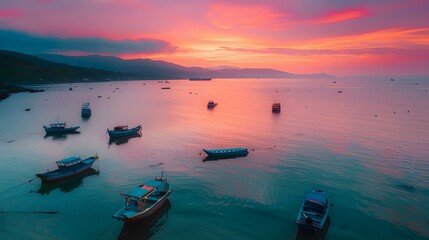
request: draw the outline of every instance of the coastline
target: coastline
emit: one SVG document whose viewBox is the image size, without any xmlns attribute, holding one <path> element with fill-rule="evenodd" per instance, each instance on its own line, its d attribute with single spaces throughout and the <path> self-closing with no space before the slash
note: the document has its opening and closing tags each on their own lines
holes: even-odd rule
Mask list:
<svg viewBox="0 0 429 240">
<path fill-rule="evenodd" d="M 38 90 L 33 89 L 19 86 L 17 85 L 5 83 L 0 82 L 0 102 L 15 93 L 26 92 L 34 93 L 35 92 L 43 92 L 46 91 L 42 89 Z"/>
</svg>

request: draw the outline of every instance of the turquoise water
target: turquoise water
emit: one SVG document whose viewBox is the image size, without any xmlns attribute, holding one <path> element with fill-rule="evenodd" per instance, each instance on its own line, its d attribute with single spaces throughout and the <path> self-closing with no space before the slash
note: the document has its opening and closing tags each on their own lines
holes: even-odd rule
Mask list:
<svg viewBox="0 0 429 240">
<path fill-rule="evenodd" d="M 163 83 L 156 81 L 137 81 L 67 84 L 36 86 L 47 90 L 42 93 L 18 93 L 0 103 L 0 212 L 0 239 L 271 239 L 429 239 L 429 147 L 429 82 L 398 79 L 353 80 L 337 78 L 333 79 L 215 79 L 211 81 L 188 81 L 180 80 Z M 144 182 L 160 175 L 162 170 L 173 186 L 170 202 L 151 219 L 134 225 L 125 225 L 111 217 L 125 202 L 119 194 L 130 190 Z M 319 235 L 298 233 L 295 220 L 305 193 L 316 188 L 327 190 L 333 204 L 327 231 Z M 25 183 L 37 173 L 56 168 L 54 161 L 71 156 L 86 157 L 98 152 L 100 160 L 94 164 L 93 170 L 70 180 L 43 187 L 38 179 Z M 220 148 L 225 147 L 246 147 L 251 151 L 247 157 L 214 161 L 203 161 L 205 156 L 201 148 Z M 106 130 L 118 124 L 142 125 L 142 136 L 119 142 L 110 143 Z M 58 119 L 72 125 L 80 125 L 80 133 L 59 137 L 45 136 L 42 126 Z M 90 101 L 93 113 L 90 119 L 84 121 L 80 116 L 81 103 Z M 274 100 L 282 103 L 281 114 L 273 114 L 270 109 Z M 213 100 L 219 104 L 210 111 L 206 107 L 208 100 Z M 30 213 L 35 211 L 57 211 L 57 214 Z"/>
</svg>

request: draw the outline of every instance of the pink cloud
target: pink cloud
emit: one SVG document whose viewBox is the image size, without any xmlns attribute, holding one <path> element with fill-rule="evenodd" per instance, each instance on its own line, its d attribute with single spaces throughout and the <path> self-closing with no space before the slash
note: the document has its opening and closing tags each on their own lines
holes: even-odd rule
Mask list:
<svg viewBox="0 0 429 240">
<path fill-rule="evenodd" d="M 23 12 L 18 10 L 10 9 L 0 9 L 0 18 L 14 18 L 19 17 L 23 15 Z"/>
<path fill-rule="evenodd" d="M 208 6 L 208 10 L 206 16 L 210 23 L 217 27 L 224 29 L 238 28 L 254 28 L 263 26 L 272 28 L 273 27 L 278 28 L 285 21 L 282 19 L 288 15 L 286 13 L 278 12 L 266 6 L 260 5 L 238 5 L 222 3 L 214 4 Z"/>
<path fill-rule="evenodd" d="M 367 16 L 369 15 L 369 11 L 367 9 L 363 8 L 358 8 L 354 9 L 350 9 L 339 11 L 331 12 L 322 17 L 318 19 L 317 18 L 317 23 L 324 24 L 339 22 L 355 19 Z"/>
</svg>

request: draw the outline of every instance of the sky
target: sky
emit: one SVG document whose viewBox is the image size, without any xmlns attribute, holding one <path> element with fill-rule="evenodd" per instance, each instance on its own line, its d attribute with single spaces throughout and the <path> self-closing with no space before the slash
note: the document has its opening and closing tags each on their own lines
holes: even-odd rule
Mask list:
<svg viewBox="0 0 429 240">
<path fill-rule="evenodd" d="M 127 59 L 138 58 L 147 58 L 166 61 L 185 66 L 213 67 L 220 66 L 231 66 L 243 68 L 271 68 L 294 73 L 325 73 L 341 76 L 366 75 L 381 76 L 429 76 L 429 0 L 267 0 L 261 1 L 251 0 L 221 1 L 197 0 L 0 0 L 0 48 L 27 53 L 56 53 L 70 55 L 112 55 Z"/>
</svg>

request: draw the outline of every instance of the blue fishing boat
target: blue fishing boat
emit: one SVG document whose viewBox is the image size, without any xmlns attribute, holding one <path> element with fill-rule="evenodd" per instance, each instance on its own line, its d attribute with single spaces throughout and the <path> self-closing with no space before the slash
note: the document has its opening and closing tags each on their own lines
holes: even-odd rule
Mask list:
<svg viewBox="0 0 429 240">
<path fill-rule="evenodd" d="M 243 156 L 247 156 L 248 152 L 248 149 L 246 148 L 224 148 L 222 149 L 213 149 L 209 150 L 207 149 L 203 149 L 203 151 L 209 156 L 207 157 L 218 158 L 230 158 Z"/>
<path fill-rule="evenodd" d="M 45 126 L 42 127 L 45 129 L 46 134 L 50 134 L 65 133 L 71 133 L 76 131 L 80 126 L 71 127 L 67 127 L 66 122 L 59 122 L 55 123 L 49 124 L 49 127 Z"/>
<path fill-rule="evenodd" d="M 90 107 L 90 103 L 88 102 L 86 102 L 82 104 L 81 111 L 81 117 L 85 118 L 89 118 L 91 116 L 92 112 Z"/>
<path fill-rule="evenodd" d="M 112 130 L 107 129 L 109 136 L 110 138 L 121 137 L 123 137 L 133 135 L 140 132 L 142 128 L 140 124 L 136 127 L 130 129 L 129 130 L 127 125 L 120 125 L 113 128 L 115 129 Z"/>
<path fill-rule="evenodd" d="M 161 174 L 161 178 L 155 178 L 155 180 L 151 180 L 141 185 L 129 192 L 121 195 L 125 196 L 125 205 L 119 211 L 115 213 L 112 217 L 125 222 L 132 222 L 145 219 L 161 208 L 168 198 L 171 192 L 171 185 Z"/>
<path fill-rule="evenodd" d="M 296 223 L 300 230 L 321 230 L 324 226 L 327 219 L 329 213 L 330 205 L 327 194 L 322 190 L 314 190 L 307 194 L 301 207 L 297 217 Z"/>
<path fill-rule="evenodd" d="M 71 157 L 60 160 L 56 162 L 58 169 L 51 171 L 46 171 L 48 172 L 36 174 L 36 176 L 40 178 L 43 182 L 49 182 L 58 181 L 78 174 L 84 171 L 89 169 L 98 158 L 97 154 L 83 160 L 79 157 Z"/>
</svg>

